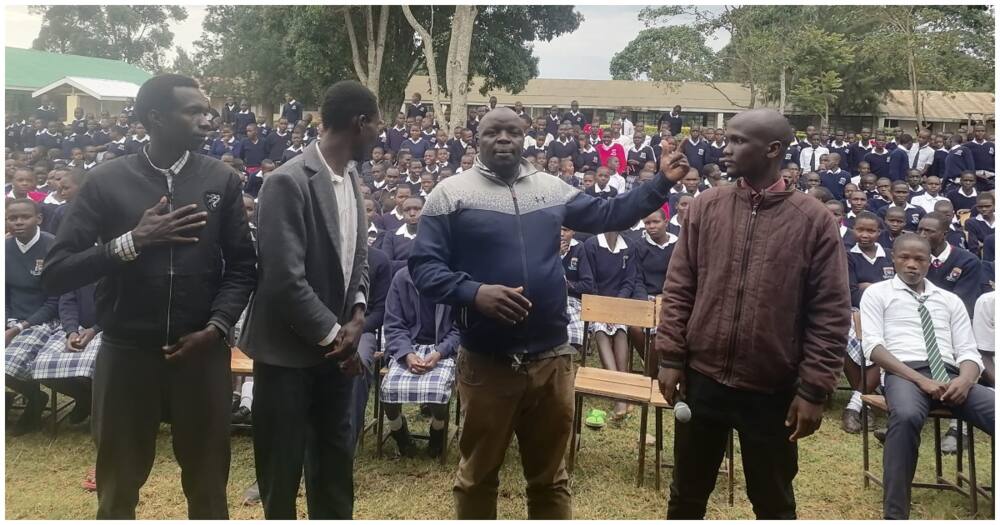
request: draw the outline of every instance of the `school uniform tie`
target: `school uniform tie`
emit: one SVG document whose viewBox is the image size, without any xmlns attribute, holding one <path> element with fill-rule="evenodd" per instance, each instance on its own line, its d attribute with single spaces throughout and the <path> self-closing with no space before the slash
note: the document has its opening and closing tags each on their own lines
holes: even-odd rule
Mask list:
<svg viewBox="0 0 1000 525">
<path fill-rule="evenodd" d="M 933 380 L 943 383 L 948 383 L 950 379 L 947 373 L 937 344 L 935 332 L 932 320 L 929 312 L 924 303 L 927 297 L 922 296 L 911 290 L 907 290 L 918 302 L 917 310 L 920 317 L 922 330 L 932 376 Z"/>
<path fill-rule="evenodd" d="M 816 168 L 816 149 L 814 148 L 813 147 L 810 162 L 810 170 L 815 172 Z"/>
<path fill-rule="evenodd" d="M 917 170 L 917 167 L 920 153 L 923 148 L 918 148 L 918 150 L 915 155 L 912 164 L 911 169 Z"/>
</svg>

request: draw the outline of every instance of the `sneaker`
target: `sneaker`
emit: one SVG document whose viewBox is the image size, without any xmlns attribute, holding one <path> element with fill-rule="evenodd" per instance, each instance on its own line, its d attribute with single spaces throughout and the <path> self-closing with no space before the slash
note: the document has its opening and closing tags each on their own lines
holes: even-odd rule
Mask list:
<svg viewBox="0 0 1000 525">
<path fill-rule="evenodd" d="M 444 449 L 445 439 L 446 436 L 444 428 L 437 430 L 430 428 L 427 452 L 428 456 L 432 458 L 439 458 Z"/>
<path fill-rule="evenodd" d="M 941 451 L 943 454 L 950 455 L 957 453 L 958 443 L 958 432 L 957 428 L 949 428 L 945 435 L 945 436 L 941 443 Z M 966 433 L 963 437 L 963 450 L 968 450 L 969 442 L 969 437 Z"/>
<path fill-rule="evenodd" d="M 850 434 L 858 434 L 862 431 L 861 416 L 859 410 L 849 409 L 844 409 L 842 417 L 842 430 Z"/>
<path fill-rule="evenodd" d="M 247 488 L 243 494 L 242 505 L 247 506 L 259 505 L 261 501 L 259 487 L 257 482 L 255 481 L 251 486 Z"/>
<path fill-rule="evenodd" d="M 28 399 L 27 405 L 15 424 L 11 434 L 14 436 L 21 436 L 35 431 L 40 429 L 42 425 L 42 413 L 50 398 L 47 393 L 39 391 L 36 395 Z"/>
<path fill-rule="evenodd" d="M 407 422 L 405 416 L 402 419 L 402 425 L 400 429 L 390 432 L 390 435 L 396 443 L 401 456 L 410 458 L 416 456 L 417 450 L 415 445 L 408 430 Z"/>
</svg>

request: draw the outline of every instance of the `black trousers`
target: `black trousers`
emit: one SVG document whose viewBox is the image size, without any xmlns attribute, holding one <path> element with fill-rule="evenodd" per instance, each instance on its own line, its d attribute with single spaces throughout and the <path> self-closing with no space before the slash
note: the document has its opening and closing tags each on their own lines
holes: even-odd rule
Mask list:
<svg viewBox="0 0 1000 525">
<path fill-rule="evenodd" d="M 353 514 L 353 457 L 355 438 L 352 432 L 352 412 L 354 379 L 343 374 L 335 361 L 307 368 L 289 368 L 265 364 L 254 362 L 254 401 L 252 410 L 256 472 L 266 519 L 296 519 L 295 501 L 304 468 L 308 514 L 310 519 L 351 519 Z"/>
<path fill-rule="evenodd" d="M 97 447 L 96 477 L 98 489 L 98 519 L 134 519 L 140 489 L 147 479 L 154 461 L 157 435 L 165 410 L 170 412 L 173 451 L 182 471 L 182 487 L 188 503 L 188 517 L 194 519 L 228 519 L 226 488 L 230 463 L 230 441 L 229 424 L 232 399 L 229 348 L 221 343 L 210 351 L 189 355 L 177 362 L 167 362 L 160 348 L 120 346 L 105 339 L 97 357 L 93 388 L 92 428 Z"/>
<path fill-rule="evenodd" d="M 787 440 L 792 431 L 783 424 L 795 392 L 764 394 L 733 389 L 688 368 L 686 372 L 687 386 L 686 401 L 691 408 L 693 418 L 687 423 L 677 423 L 675 427 L 674 454 L 675 466 L 671 485 L 667 514 L 668 519 L 704 519 L 708 499 L 715 486 L 720 465 L 724 457 L 729 429 L 735 429 L 739 436 L 748 496 L 757 519 L 796 519 L 796 510 L 792 482 L 797 472 L 797 445 Z"/>
</svg>

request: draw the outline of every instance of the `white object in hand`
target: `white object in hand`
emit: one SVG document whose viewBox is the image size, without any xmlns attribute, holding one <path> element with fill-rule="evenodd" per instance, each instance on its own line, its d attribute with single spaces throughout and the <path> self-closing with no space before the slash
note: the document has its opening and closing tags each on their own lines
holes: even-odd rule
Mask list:
<svg viewBox="0 0 1000 525">
<path fill-rule="evenodd" d="M 692 414 L 690 407 L 683 401 L 679 401 L 675 403 L 673 408 L 675 419 L 679 422 L 685 423 L 690 421 Z"/>
</svg>

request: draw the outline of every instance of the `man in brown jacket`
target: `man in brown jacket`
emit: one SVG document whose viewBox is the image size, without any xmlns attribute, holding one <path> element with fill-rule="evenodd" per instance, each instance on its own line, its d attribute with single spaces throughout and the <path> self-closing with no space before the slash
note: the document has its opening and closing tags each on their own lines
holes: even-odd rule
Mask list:
<svg viewBox="0 0 1000 525">
<path fill-rule="evenodd" d="M 820 427 L 824 400 L 834 388 L 840 370 L 849 327 L 850 303 L 846 255 L 832 216 L 817 199 L 785 187 L 778 171 L 793 132 L 786 119 L 773 110 L 753 110 L 736 115 L 727 125 L 727 145 L 722 154 L 730 175 L 741 177 L 737 184 L 708 190 L 692 202 L 687 212 L 665 281 L 662 311 L 655 344 L 660 358 L 658 379 L 665 398 L 671 403 L 684 399 L 693 413 L 689 423 L 677 423 L 675 437 L 675 467 L 668 506 L 667 519 L 703 519 L 724 452 L 728 432 L 734 428 L 739 434 L 748 495 L 758 519 L 796 518 L 792 481 L 797 472 L 797 440 L 812 434 Z"/>
</svg>

